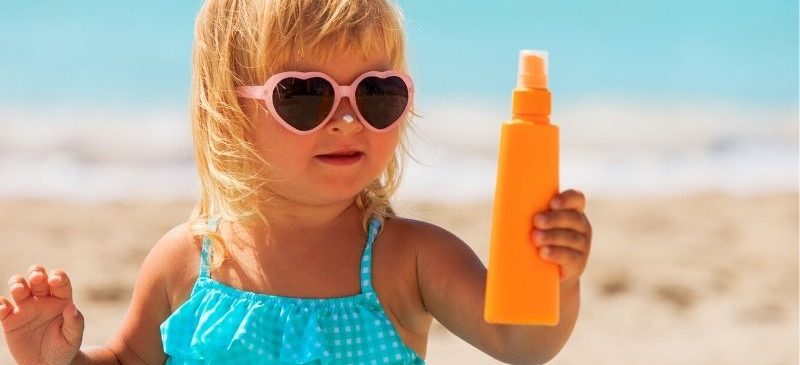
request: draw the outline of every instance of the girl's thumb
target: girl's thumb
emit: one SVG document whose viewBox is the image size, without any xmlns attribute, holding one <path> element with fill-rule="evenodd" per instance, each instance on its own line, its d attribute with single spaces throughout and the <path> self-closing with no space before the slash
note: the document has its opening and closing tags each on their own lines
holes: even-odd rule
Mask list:
<svg viewBox="0 0 800 365">
<path fill-rule="evenodd" d="M 63 314 L 64 321 L 62 325 L 62 334 L 69 344 L 76 346 L 80 346 L 84 329 L 84 320 L 83 316 L 73 302 L 64 309 Z"/>
</svg>

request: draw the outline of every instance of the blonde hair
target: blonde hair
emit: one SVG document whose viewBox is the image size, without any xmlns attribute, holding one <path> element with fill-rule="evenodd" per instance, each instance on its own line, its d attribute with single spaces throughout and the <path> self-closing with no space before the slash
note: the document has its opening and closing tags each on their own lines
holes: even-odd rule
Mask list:
<svg viewBox="0 0 800 365">
<path fill-rule="evenodd" d="M 291 62 L 311 55 L 323 61 L 340 52 L 352 52 L 361 57 L 379 52 L 388 56 L 393 69 L 408 72 L 405 57 L 405 40 L 401 24 L 402 12 L 391 0 L 209 0 L 204 3 L 196 19 L 191 84 L 190 106 L 194 151 L 200 182 L 200 198 L 189 220 L 193 238 L 208 236 L 212 242 L 212 269 L 220 267 L 227 253 L 225 240 L 206 225 L 209 217 L 218 216 L 224 221 L 251 223 L 257 220 L 268 226 L 262 210 L 269 205 L 269 197 L 264 187 L 269 183 L 262 172 L 269 166 L 259 155 L 247 135 L 254 126 L 240 104 L 234 90 L 235 86 L 260 84 Z M 365 230 L 371 216 L 382 220 L 394 215 L 389 199 L 397 188 L 402 172 L 402 166 L 407 154 L 405 131 L 410 119 L 401 125 L 401 140 L 398 149 L 382 174 L 356 197 L 356 202 L 363 213 L 362 225 Z"/>
</svg>

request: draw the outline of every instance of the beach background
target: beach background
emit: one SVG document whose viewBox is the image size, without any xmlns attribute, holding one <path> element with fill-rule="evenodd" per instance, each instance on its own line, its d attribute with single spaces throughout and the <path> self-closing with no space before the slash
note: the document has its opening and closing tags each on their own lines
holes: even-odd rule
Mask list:
<svg viewBox="0 0 800 365">
<path fill-rule="evenodd" d="M 561 186 L 582 189 L 588 196 L 587 212 L 594 227 L 592 254 L 583 276 L 581 312 L 572 336 L 552 364 L 797 364 L 798 356 L 798 3 L 786 0 L 634 2 L 630 1 L 488 2 L 470 0 L 418 1 L 399 1 L 406 18 L 409 61 L 417 89 L 415 130 L 408 136 L 414 158 L 407 163 L 403 184 L 394 201 L 400 214 L 430 221 L 457 233 L 486 263 L 500 123 L 508 118 L 519 49 L 543 49 L 550 52 L 550 88 L 553 94 L 552 120 L 561 130 Z M 39 1 L 3 3 L 0 13 L 0 228 L 0 277 L 7 278 L 34 263 L 66 269 L 74 279 L 76 303 L 88 320 L 83 345 L 101 345 L 121 322 L 141 260 L 160 236 L 187 217 L 197 193 L 187 112 L 190 54 L 194 19 L 200 0 L 170 3 L 150 1 L 132 3 Z M 499 364 L 434 322 L 426 360 L 432 364 Z M 13 363 L 2 340 L 0 364 Z"/>
</svg>

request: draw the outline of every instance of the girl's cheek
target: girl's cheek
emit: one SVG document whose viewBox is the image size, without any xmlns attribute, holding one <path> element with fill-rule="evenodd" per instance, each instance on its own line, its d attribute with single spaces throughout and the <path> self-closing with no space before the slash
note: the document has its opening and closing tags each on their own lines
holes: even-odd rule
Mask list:
<svg viewBox="0 0 800 365">
<path fill-rule="evenodd" d="M 384 159 L 388 162 L 399 146 L 399 133 L 397 129 L 392 131 L 386 135 L 382 136 L 375 141 L 374 147 Z"/>
</svg>

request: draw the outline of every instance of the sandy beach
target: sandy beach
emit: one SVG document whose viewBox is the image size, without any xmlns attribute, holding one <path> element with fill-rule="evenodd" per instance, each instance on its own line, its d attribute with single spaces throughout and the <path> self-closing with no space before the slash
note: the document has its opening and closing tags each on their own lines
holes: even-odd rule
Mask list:
<svg viewBox="0 0 800 365">
<path fill-rule="evenodd" d="M 582 303 L 578 322 L 570 340 L 551 364 L 566 365 L 603 364 L 749 364 L 782 365 L 796 364 L 798 357 L 798 195 L 796 191 L 761 195 L 735 196 L 710 192 L 657 198 L 603 199 L 590 197 L 587 212 L 595 227 L 592 253 L 582 281 Z M 74 281 L 76 302 L 88 320 L 83 345 L 102 344 L 118 325 L 127 306 L 138 267 L 151 246 L 169 228 L 183 221 L 189 213 L 192 203 L 156 201 L 82 203 L 54 201 L 5 201 L 0 202 L 0 241 L 4 242 L 0 262 L 0 277 L 7 278 L 34 263 L 66 269 Z M 466 241 L 486 264 L 490 223 L 490 202 L 458 203 L 398 202 L 396 206 L 401 215 L 424 219 L 447 228 Z M 427 360 L 430 364 L 499 364 L 434 322 L 429 342 Z M 0 364 L 14 364 L 2 340 Z M 7 286 L 0 293 L 8 295 Z"/>
</svg>

